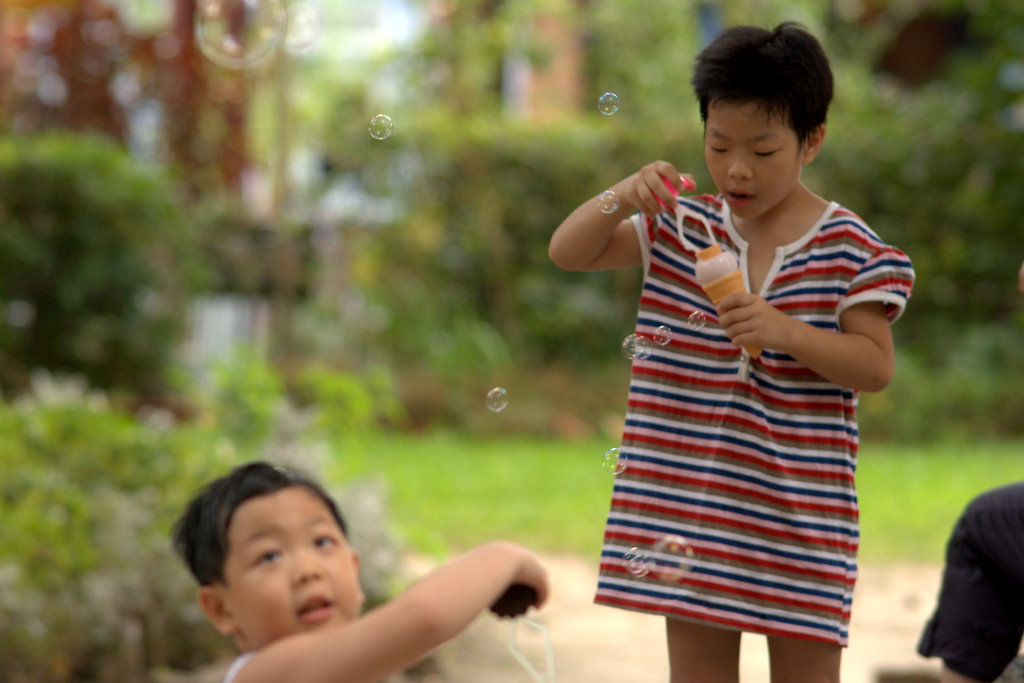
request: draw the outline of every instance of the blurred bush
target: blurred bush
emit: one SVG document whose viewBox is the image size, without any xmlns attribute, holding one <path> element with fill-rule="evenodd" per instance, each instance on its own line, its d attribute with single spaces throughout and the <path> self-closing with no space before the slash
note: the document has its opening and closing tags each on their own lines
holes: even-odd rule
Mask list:
<svg viewBox="0 0 1024 683">
<path fill-rule="evenodd" d="M 861 433 L 864 439 L 906 442 L 926 442 L 932 440 L 965 440 L 996 439 L 1021 435 L 1021 417 L 1024 413 L 1024 393 L 1020 387 L 1020 378 L 1024 376 L 1024 356 L 1021 343 L 1024 319 L 1020 319 L 1016 326 L 990 324 L 973 327 L 945 340 L 943 356 L 935 360 L 928 360 L 909 352 L 898 352 L 896 376 L 884 392 L 861 395 L 859 413 Z"/>
<path fill-rule="evenodd" d="M 34 367 L 85 376 L 91 386 L 148 393 L 159 390 L 182 334 L 186 299 L 204 279 L 194 237 L 198 227 L 185 218 L 174 179 L 165 172 L 136 160 L 111 141 L 95 136 L 49 133 L 37 135 L 0 137 L 0 389 L 23 389 Z"/>
<path fill-rule="evenodd" d="M 172 415 L 153 413 L 141 421 L 112 409 L 104 395 L 87 391 L 83 381 L 55 380 L 37 372 L 31 394 L 13 403 L 0 403 L 0 468 L 6 474 L 0 482 L 0 518 L 4 519 L 0 549 L 0 647 L 1 677 L 7 681 L 136 680 L 149 663 L 166 663 L 184 668 L 198 663 L 223 646 L 198 611 L 190 578 L 170 549 L 168 529 L 190 494 L 204 482 L 246 458 L 229 440 L 200 425 L 174 425 Z"/>
<path fill-rule="evenodd" d="M 326 372 L 332 384 L 349 383 L 349 392 L 331 391 L 327 414 L 344 414 L 351 438 L 347 443 L 340 424 L 323 430 L 320 404 L 307 400 L 302 405 L 288 398 L 282 379 L 250 356 L 241 356 L 218 374 L 193 421 L 179 422 L 166 410 L 148 408 L 133 417 L 113 408 L 103 393 L 89 390 L 83 379 L 58 379 L 42 371 L 34 374 L 30 393 L 0 405 L 0 595 L 0 679 L 14 683 L 34 681 L 146 681 L 152 668 L 190 669 L 231 652 L 233 644 L 208 626 L 196 603 L 194 581 L 170 549 L 169 530 L 193 492 L 239 463 L 259 458 L 295 466 L 319 476 L 331 460 L 333 472 L 345 473 L 346 443 L 361 457 L 363 441 L 373 429 L 373 418 L 358 380 Z M 399 560 L 387 511 L 386 490 L 381 483 L 347 479 L 335 492 L 353 530 L 353 543 L 363 556 L 364 586 L 371 605 L 388 597 Z"/>
</svg>

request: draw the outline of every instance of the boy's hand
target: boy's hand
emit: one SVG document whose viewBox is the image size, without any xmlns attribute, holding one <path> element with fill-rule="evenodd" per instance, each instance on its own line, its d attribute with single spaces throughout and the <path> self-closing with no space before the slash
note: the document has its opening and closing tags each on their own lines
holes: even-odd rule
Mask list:
<svg viewBox="0 0 1024 683">
<path fill-rule="evenodd" d="M 538 595 L 534 589 L 524 584 L 513 584 L 506 591 L 495 603 L 490 606 L 490 611 L 500 617 L 516 617 L 525 613 L 529 608 L 537 603 Z"/>
<path fill-rule="evenodd" d="M 671 163 L 659 160 L 645 166 L 619 183 L 615 189 L 620 198 L 648 216 L 653 217 L 665 210 L 673 211 L 677 205 L 676 194 L 697 189 L 692 175 L 681 175 Z"/>
<path fill-rule="evenodd" d="M 531 604 L 536 608 L 541 607 L 547 600 L 549 592 L 549 579 L 547 570 L 538 557 L 531 551 L 527 551 L 527 555 L 511 585 L 521 584 L 530 588 L 534 593 L 534 598 Z"/>
<path fill-rule="evenodd" d="M 740 346 L 746 346 L 777 349 L 785 349 L 786 330 L 793 318 L 780 311 L 759 296 L 745 292 L 740 292 L 731 295 L 722 300 L 718 307 L 719 324 L 724 328 L 727 335 L 732 342 Z"/>
<path fill-rule="evenodd" d="M 1024 264 L 1023 262 L 1018 274 L 1018 285 L 1020 293 L 1024 293 Z"/>
</svg>

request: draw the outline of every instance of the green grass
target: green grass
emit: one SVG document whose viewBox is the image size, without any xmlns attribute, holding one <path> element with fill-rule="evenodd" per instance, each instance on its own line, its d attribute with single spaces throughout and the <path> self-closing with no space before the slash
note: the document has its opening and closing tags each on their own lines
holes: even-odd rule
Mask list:
<svg viewBox="0 0 1024 683">
<path fill-rule="evenodd" d="M 861 512 L 861 556 L 867 561 L 903 561 L 942 562 L 946 542 L 953 525 L 968 501 L 976 494 L 999 485 L 1024 479 L 1024 441 L 964 442 L 910 446 L 861 444 L 857 478 Z"/>
<path fill-rule="evenodd" d="M 445 433 L 418 435 L 384 435 L 374 440 L 363 456 L 335 462 L 331 478 L 380 475 L 389 485 L 391 516 L 401 541 L 419 552 L 440 555 L 464 549 L 487 539 L 504 538 L 519 541 L 541 552 L 598 556 L 613 478 L 600 467 L 603 451 L 616 444 L 603 441 L 561 441 L 518 438 L 476 439 Z M 908 446 L 862 444 L 857 481 L 861 506 L 862 559 L 877 562 L 941 562 L 948 533 L 966 502 L 975 494 L 997 485 L 1024 478 L 1024 441 Z"/>
<path fill-rule="evenodd" d="M 461 550 L 488 539 L 501 538 L 523 542 L 539 552 L 598 555 L 613 479 L 600 465 L 605 450 L 619 444 L 593 441 L 573 442 L 521 438 L 473 439 L 442 432 L 423 435 L 386 435 L 373 441 L 364 455 L 343 463 L 345 477 L 380 475 L 388 483 L 390 512 L 402 542 L 423 553 L 438 554 Z"/>
</svg>

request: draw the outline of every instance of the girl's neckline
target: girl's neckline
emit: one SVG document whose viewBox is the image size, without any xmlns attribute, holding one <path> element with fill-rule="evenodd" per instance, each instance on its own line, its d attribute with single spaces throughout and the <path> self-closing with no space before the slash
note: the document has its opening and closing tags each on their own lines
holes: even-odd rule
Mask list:
<svg viewBox="0 0 1024 683">
<path fill-rule="evenodd" d="M 775 249 L 784 253 L 790 253 L 799 249 L 808 243 L 839 207 L 838 203 L 830 200 L 814 223 L 797 239 L 787 244 L 781 245 Z M 746 251 L 749 247 L 748 241 L 740 235 L 733 222 L 731 209 L 724 197 L 718 196 L 722 203 L 722 210 L 723 226 L 730 238 L 741 251 Z"/>
</svg>

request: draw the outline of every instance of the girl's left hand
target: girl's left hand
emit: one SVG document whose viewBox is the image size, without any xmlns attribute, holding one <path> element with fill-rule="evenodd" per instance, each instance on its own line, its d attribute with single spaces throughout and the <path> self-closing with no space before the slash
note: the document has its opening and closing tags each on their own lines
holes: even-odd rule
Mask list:
<svg viewBox="0 0 1024 683">
<path fill-rule="evenodd" d="M 777 309 L 760 296 L 744 292 L 730 295 L 720 302 L 717 309 L 720 324 L 731 341 L 738 346 L 769 348 L 779 350 L 785 350 L 788 326 L 794 319 Z"/>
</svg>

